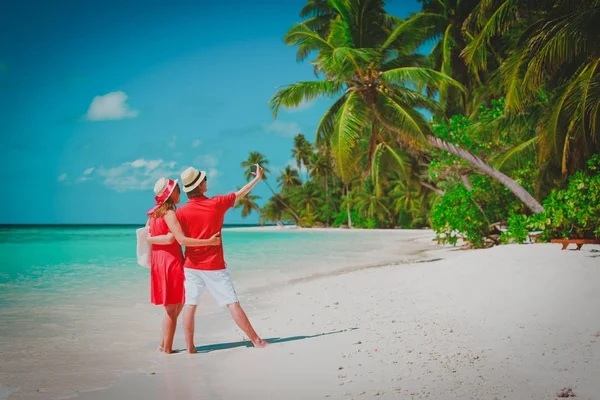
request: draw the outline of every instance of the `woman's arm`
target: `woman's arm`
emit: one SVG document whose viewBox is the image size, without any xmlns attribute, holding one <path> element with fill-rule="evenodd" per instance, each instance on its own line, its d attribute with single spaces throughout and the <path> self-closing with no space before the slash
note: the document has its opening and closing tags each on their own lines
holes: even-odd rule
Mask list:
<svg viewBox="0 0 600 400">
<path fill-rule="evenodd" d="M 167 245 L 172 243 L 176 240 L 173 234 L 169 232 L 167 235 L 150 236 L 147 238 L 147 242 L 154 245 Z M 148 219 L 145 226 L 149 227 L 150 223 L 150 219 Z"/>
<path fill-rule="evenodd" d="M 149 236 L 147 239 L 148 242 L 152 244 L 161 245 L 167 245 L 172 243 L 176 240 L 173 234 L 169 232 L 165 235 L 153 236 Z"/>
<path fill-rule="evenodd" d="M 202 246 L 215 246 L 220 245 L 221 241 L 220 232 L 219 232 L 214 235 L 209 239 L 195 239 L 189 238 L 184 235 L 176 215 L 175 211 L 169 210 L 165 216 L 165 220 L 170 230 L 176 239 L 181 245 L 189 247 Z"/>
</svg>

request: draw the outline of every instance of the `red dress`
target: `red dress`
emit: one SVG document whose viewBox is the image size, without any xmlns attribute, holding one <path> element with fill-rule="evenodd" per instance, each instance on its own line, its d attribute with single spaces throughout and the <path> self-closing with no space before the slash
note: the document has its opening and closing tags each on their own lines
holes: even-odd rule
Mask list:
<svg viewBox="0 0 600 400">
<path fill-rule="evenodd" d="M 168 245 L 152 245 L 151 264 L 151 302 L 156 305 L 167 305 L 184 303 L 185 299 L 184 290 L 183 254 L 180 244 L 175 241 Z M 169 229 L 163 217 L 156 218 L 150 217 L 150 231 L 152 236 L 157 236 L 169 233 Z"/>
</svg>

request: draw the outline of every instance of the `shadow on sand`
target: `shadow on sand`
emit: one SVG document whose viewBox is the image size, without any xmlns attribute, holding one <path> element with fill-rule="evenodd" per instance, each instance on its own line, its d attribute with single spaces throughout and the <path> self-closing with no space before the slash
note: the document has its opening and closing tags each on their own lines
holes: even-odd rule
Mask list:
<svg viewBox="0 0 600 400">
<path fill-rule="evenodd" d="M 199 353 L 206 353 L 219 350 L 223 350 L 235 348 L 240 347 L 253 347 L 251 342 L 249 340 L 243 341 L 208 345 L 202 346 L 197 346 L 196 349 Z M 269 338 L 263 339 L 267 342 L 271 344 L 282 343 L 293 341 L 308 339 L 329 335 L 350 331 L 356 330 L 359 328 L 351 328 L 347 329 L 323 333 L 312 335 L 294 336 L 282 338 L 278 337 L 274 338 Z"/>
</svg>

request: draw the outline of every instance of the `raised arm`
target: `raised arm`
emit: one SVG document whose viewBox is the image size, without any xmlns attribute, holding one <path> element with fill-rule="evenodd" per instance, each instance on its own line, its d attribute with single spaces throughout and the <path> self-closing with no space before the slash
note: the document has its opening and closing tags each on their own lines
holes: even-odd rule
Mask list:
<svg viewBox="0 0 600 400">
<path fill-rule="evenodd" d="M 219 232 L 214 235 L 209 239 L 196 239 L 190 238 L 185 236 L 182 230 L 176 215 L 175 211 L 168 211 L 165 216 L 165 220 L 170 230 L 177 242 L 184 246 L 190 247 L 203 246 L 215 246 L 220 245 L 221 241 L 220 232 Z"/>
<path fill-rule="evenodd" d="M 236 195 L 236 201 L 239 200 L 248 194 L 257 183 L 261 180 L 263 175 L 263 171 L 262 167 L 259 166 L 261 165 L 256 164 L 257 169 L 257 173 L 253 173 L 256 177 L 235 193 Z"/>
</svg>

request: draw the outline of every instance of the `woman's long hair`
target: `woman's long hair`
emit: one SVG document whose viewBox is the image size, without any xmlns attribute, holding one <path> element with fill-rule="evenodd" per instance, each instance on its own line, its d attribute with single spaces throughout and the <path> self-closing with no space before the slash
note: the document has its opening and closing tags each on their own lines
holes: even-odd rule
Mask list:
<svg viewBox="0 0 600 400">
<path fill-rule="evenodd" d="M 176 209 L 176 205 L 174 201 L 169 197 L 160 207 L 151 214 L 151 217 L 156 218 L 162 217 L 163 216 L 170 210 L 174 210 Z"/>
</svg>

